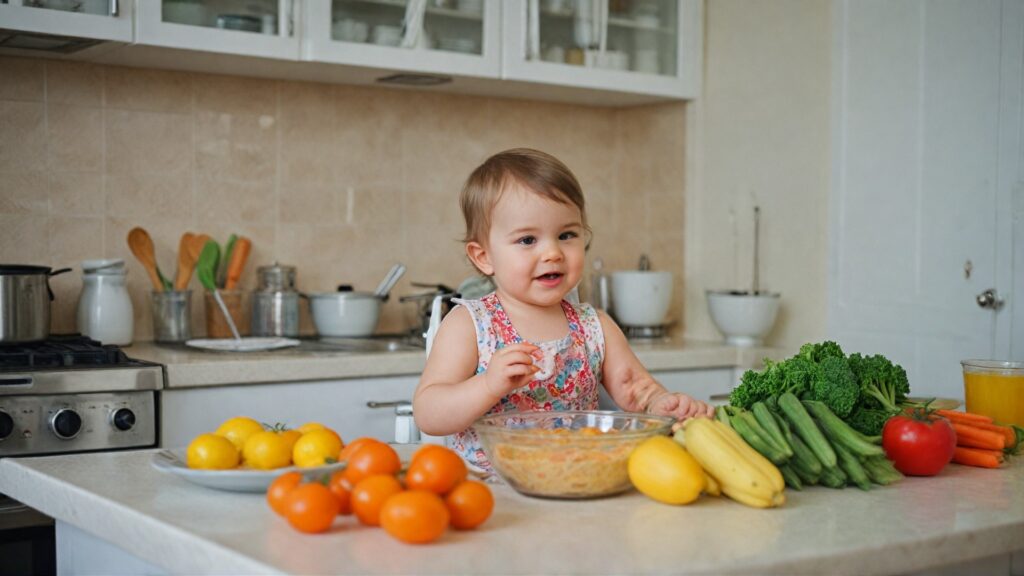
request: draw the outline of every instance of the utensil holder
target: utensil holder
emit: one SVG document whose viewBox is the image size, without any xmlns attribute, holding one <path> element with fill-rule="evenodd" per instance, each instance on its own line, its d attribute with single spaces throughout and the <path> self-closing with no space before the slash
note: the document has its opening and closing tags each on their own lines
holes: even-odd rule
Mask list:
<svg viewBox="0 0 1024 576">
<path fill-rule="evenodd" d="M 208 338 L 234 338 L 230 327 L 216 301 L 212 292 L 206 291 L 204 296 L 206 333 Z M 243 312 L 243 292 L 239 290 L 219 290 L 220 295 L 240 335 L 248 335 L 248 315 Z"/>
<path fill-rule="evenodd" d="M 191 289 L 182 291 L 153 291 L 151 295 L 153 326 L 153 338 L 156 343 L 180 343 L 191 339 L 190 319 L 191 315 Z"/>
</svg>

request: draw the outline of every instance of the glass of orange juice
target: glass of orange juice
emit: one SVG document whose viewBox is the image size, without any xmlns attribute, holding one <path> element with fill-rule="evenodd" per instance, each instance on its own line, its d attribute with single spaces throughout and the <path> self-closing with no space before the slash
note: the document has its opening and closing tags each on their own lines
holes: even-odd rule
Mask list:
<svg viewBox="0 0 1024 576">
<path fill-rule="evenodd" d="M 966 406 L 967 411 L 992 417 L 997 423 L 1024 425 L 1024 362 L 984 360 L 965 360 L 961 362 L 963 368 Z"/>
</svg>

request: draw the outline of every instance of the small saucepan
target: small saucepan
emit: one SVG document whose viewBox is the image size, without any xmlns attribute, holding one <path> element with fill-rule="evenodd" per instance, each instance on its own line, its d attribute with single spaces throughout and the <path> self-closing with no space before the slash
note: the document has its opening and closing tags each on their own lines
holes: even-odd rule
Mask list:
<svg viewBox="0 0 1024 576">
<path fill-rule="evenodd" d="M 405 266 L 396 264 L 374 292 L 357 292 L 347 285 L 341 285 L 336 292 L 309 294 L 310 310 L 317 331 L 321 337 L 367 337 L 372 335 L 376 328 L 379 320 L 381 307 L 388 298 L 391 289 L 405 272 Z"/>
<path fill-rule="evenodd" d="M 10 344 L 43 341 L 49 336 L 50 322 L 50 305 L 54 297 L 48 282 L 50 277 L 72 270 L 68 268 L 53 271 L 50 267 L 41 266 L 0 264 L 0 344 Z"/>
</svg>

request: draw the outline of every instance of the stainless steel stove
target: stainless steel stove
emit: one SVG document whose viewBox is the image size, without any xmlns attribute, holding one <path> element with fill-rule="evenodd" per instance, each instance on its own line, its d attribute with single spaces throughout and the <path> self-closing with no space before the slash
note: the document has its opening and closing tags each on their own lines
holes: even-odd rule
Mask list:
<svg viewBox="0 0 1024 576">
<path fill-rule="evenodd" d="M 157 443 L 156 391 L 163 386 L 163 369 L 160 365 L 132 359 L 116 346 L 106 346 L 80 335 L 52 336 L 43 343 L 0 345 L 0 457 L 25 456 L 152 447 Z M 53 520 L 0 493 L 0 555 L 15 573 L 50 574 L 56 571 Z"/>
<path fill-rule="evenodd" d="M 0 346 L 0 457 L 49 454 L 156 446 L 156 390 L 162 387 L 163 370 L 160 365 L 132 359 L 116 346 L 106 346 L 82 336 L 53 336 L 47 341 L 33 344 Z"/>
</svg>

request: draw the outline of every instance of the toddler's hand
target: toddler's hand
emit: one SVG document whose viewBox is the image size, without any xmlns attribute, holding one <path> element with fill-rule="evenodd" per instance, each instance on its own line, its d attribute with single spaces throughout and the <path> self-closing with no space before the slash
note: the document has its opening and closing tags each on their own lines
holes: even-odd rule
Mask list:
<svg viewBox="0 0 1024 576">
<path fill-rule="evenodd" d="M 534 363 L 534 359 L 532 355 L 539 347 L 526 343 L 520 343 L 507 346 L 496 351 L 492 356 L 488 367 L 485 373 L 485 384 L 491 393 L 500 398 L 514 390 L 528 383 L 539 369 Z"/>
<path fill-rule="evenodd" d="M 657 415 L 674 417 L 681 421 L 694 417 L 713 417 L 715 407 L 684 394 L 665 392 L 653 398 L 646 412 Z"/>
</svg>

